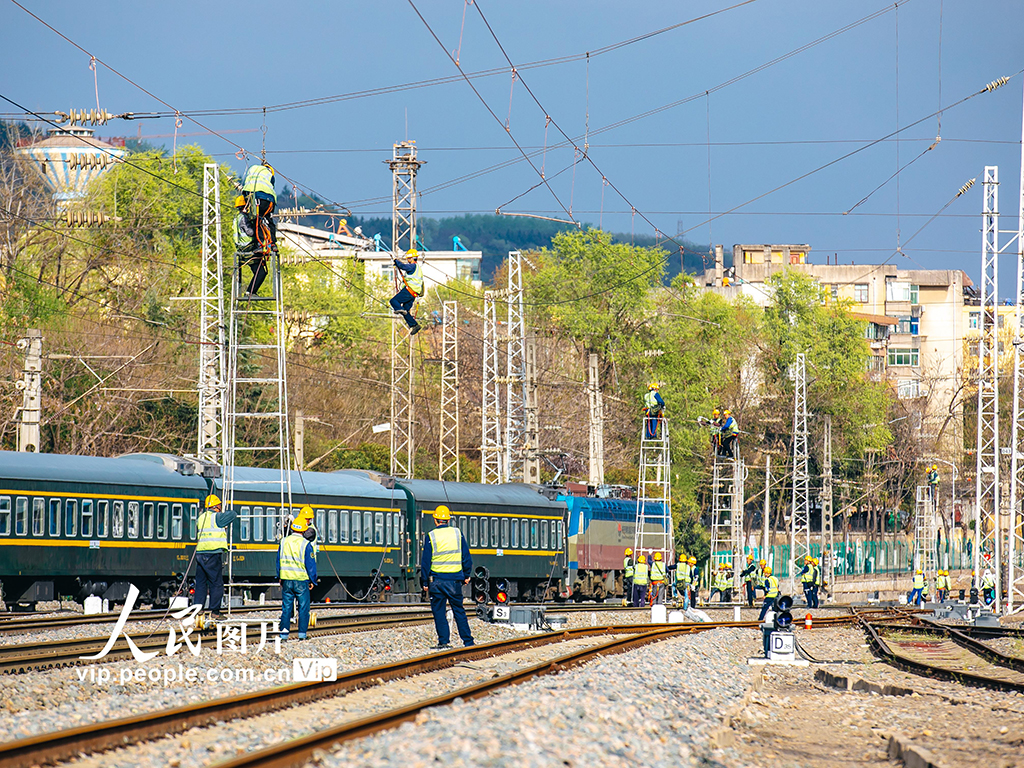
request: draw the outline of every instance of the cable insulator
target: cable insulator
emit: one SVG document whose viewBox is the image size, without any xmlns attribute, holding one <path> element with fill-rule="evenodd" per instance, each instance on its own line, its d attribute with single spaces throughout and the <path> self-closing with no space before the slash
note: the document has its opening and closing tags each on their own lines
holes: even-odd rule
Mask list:
<svg viewBox="0 0 1024 768">
<path fill-rule="evenodd" d="M 976 178 L 973 178 L 960 188 L 958 193 L 956 196 L 957 198 L 967 192 L 976 182 Z"/>
<path fill-rule="evenodd" d="M 989 83 L 984 89 L 986 91 L 991 92 L 1004 85 L 1009 81 L 1009 77 L 1005 76 Z"/>
<path fill-rule="evenodd" d="M 119 217 L 110 217 L 100 212 L 90 211 L 69 211 L 65 211 L 65 222 L 70 227 L 85 227 L 98 226 L 114 220 L 120 220 Z"/>
<path fill-rule="evenodd" d="M 54 112 L 55 116 L 71 125 L 87 124 L 98 125 L 104 125 L 115 116 L 105 110 L 99 109 L 91 110 L 72 110 L 67 113 L 58 111 Z"/>
</svg>

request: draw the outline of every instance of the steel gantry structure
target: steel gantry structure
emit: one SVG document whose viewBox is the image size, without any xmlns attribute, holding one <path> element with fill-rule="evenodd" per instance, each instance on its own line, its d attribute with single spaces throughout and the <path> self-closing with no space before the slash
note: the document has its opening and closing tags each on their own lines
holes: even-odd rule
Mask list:
<svg viewBox="0 0 1024 768">
<path fill-rule="evenodd" d="M 790 531 L 790 557 L 795 558 L 798 545 L 802 547 L 805 554 L 810 554 L 809 496 L 807 402 L 806 389 L 806 358 L 804 353 L 798 353 L 792 371 L 794 386 L 793 455 L 793 468 Z"/>
<path fill-rule="evenodd" d="M 996 597 L 998 602 L 1000 590 L 999 478 L 1000 470 L 998 370 L 999 348 L 997 336 L 998 280 L 998 167 L 987 166 L 984 173 L 983 196 L 984 196 L 982 237 L 979 334 L 975 504 L 975 545 L 973 553 L 973 569 L 980 579 L 983 566 L 992 565 L 994 569 Z"/>
<path fill-rule="evenodd" d="M 483 305 L 482 400 L 481 454 L 481 483 L 494 484 L 503 482 L 503 475 L 500 390 L 498 379 L 498 346 L 495 295 L 495 291 L 485 291 Z"/>
<path fill-rule="evenodd" d="M 1016 308 L 1013 343 L 1013 395 L 1010 500 L 1007 539 L 1007 570 L 1006 591 L 1008 612 L 1014 612 L 1024 605 L 1024 513 L 1022 509 L 1022 497 L 1024 493 L 1024 416 L 1021 412 L 1024 398 L 1024 362 L 1021 348 L 1024 343 L 1024 242 L 1024 112 L 1022 112 L 1021 172 L 1018 200 L 1018 225 L 1015 237 L 1017 262 Z"/>
<path fill-rule="evenodd" d="M 506 386 L 505 475 L 505 481 L 525 482 L 527 437 L 526 422 L 526 356 L 523 285 L 522 280 L 522 259 L 520 251 L 512 251 L 508 254 L 507 322 L 506 375 L 503 380 Z"/>
<path fill-rule="evenodd" d="M 414 377 L 412 336 L 401 317 L 392 317 L 391 350 L 390 428 L 391 474 L 398 477 L 413 478 L 415 449 L 414 436 Z M 424 162 L 417 159 L 415 141 L 403 141 L 393 144 L 393 158 L 387 161 L 393 177 L 392 255 L 397 258 L 417 246 L 417 172 Z M 394 277 L 396 291 L 402 287 L 400 275 L 396 269 Z"/>
<path fill-rule="evenodd" d="M 227 389 L 226 332 L 224 316 L 223 280 L 224 268 L 221 241 L 222 234 L 220 200 L 219 167 L 216 163 L 204 164 L 201 269 L 199 364 L 198 400 L 199 405 L 198 444 L 197 457 L 207 462 L 222 465 L 226 464 L 225 421 Z"/>
<path fill-rule="evenodd" d="M 441 392 L 441 401 L 439 451 L 439 480 L 449 479 L 460 480 L 459 407 L 458 315 L 458 303 L 453 300 L 443 301 L 442 324 Z"/>
</svg>

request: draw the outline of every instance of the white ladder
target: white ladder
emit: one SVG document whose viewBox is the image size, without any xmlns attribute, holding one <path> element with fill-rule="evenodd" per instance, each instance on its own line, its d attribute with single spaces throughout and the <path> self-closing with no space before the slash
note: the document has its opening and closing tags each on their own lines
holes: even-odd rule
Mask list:
<svg viewBox="0 0 1024 768">
<path fill-rule="evenodd" d="M 671 508 L 671 471 L 668 421 L 662 416 L 659 420 L 659 435 L 655 438 L 647 438 L 646 423 L 641 426 L 641 441 L 640 464 L 637 489 L 636 524 L 633 550 L 634 561 L 645 554 L 649 569 L 653 559 L 653 555 L 660 552 L 666 569 L 674 560 L 674 541 Z"/>
</svg>

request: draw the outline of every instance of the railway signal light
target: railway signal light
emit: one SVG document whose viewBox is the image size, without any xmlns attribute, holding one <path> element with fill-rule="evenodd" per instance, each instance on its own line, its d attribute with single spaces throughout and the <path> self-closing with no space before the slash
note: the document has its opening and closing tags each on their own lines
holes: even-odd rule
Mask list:
<svg viewBox="0 0 1024 768">
<path fill-rule="evenodd" d="M 478 566 L 474 571 L 471 582 L 473 600 L 477 603 L 486 603 L 489 596 L 489 570 L 484 566 Z"/>
<path fill-rule="evenodd" d="M 508 582 L 503 579 L 496 582 L 495 587 L 496 591 L 495 596 L 495 602 L 499 604 L 504 604 L 509 601 L 509 597 L 508 593 L 509 589 Z"/>
</svg>

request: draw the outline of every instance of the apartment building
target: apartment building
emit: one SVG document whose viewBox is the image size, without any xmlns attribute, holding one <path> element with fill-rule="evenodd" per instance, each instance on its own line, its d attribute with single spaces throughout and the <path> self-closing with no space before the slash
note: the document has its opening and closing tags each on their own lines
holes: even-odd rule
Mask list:
<svg viewBox="0 0 1024 768">
<path fill-rule="evenodd" d="M 892 264 L 865 265 L 811 264 L 809 245 L 780 244 L 756 245 L 734 245 L 732 266 L 726 268 L 723 248 L 716 248 L 716 265 L 704 273 L 703 286 L 728 298 L 745 296 L 761 307 L 771 303 L 770 275 L 783 270 L 792 270 L 811 277 L 823 285 L 833 299 L 849 301 L 852 315 L 865 322 L 865 335 L 872 352 L 870 371 L 890 382 L 897 397 L 918 404 L 920 437 L 936 441 L 935 449 L 959 452 L 962 429 L 962 402 L 959 385 L 964 368 L 965 340 L 971 317 L 965 305 L 965 288 L 970 296 L 971 279 L 961 270 L 904 270 Z"/>
</svg>

